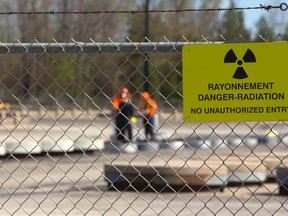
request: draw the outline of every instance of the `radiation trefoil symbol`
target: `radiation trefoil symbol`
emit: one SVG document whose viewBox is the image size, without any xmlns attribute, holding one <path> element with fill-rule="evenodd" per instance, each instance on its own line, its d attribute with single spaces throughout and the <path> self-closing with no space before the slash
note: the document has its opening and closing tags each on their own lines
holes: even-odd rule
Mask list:
<svg viewBox="0 0 288 216">
<path fill-rule="evenodd" d="M 233 78 L 238 79 L 244 79 L 248 77 L 248 76 L 245 70 L 242 65 L 244 64 L 242 63 L 254 63 L 256 62 L 256 58 L 253 52 L 249 49 L 248 48 L 242 59 L 238 59 L 233 50 L 231 49 L 230 49 L 225 56 L 224 63 L 237 63 L 238 66 L 233 76 Z"/>
</svg>

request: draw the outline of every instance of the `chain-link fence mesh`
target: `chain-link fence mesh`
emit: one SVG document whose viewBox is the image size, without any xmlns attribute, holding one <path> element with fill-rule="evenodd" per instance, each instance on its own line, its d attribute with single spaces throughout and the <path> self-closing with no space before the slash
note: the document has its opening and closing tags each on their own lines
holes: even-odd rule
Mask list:
<svg viewBox="0 0 288 216">
<path fill-rule="evenodd" d="M 0 197 L 1 215 L 181 215 L 286 215 L 288 207 L 287 198 L 283 195 L 287 194 L 287 138 L 288 124 L 282 122 L 184 123 L 182 111 L 182 46 L 189 42 L 183 37 L 183 41 L 171 42 L 167 40 L 162 42 L 150 42 L 146 39 L 141 42 L 126 41 L 121 43 L 110 42 L 102 43 L 79 43 L 74 41 L 67 43 L 31 43 L 1 44 L 0 77 L 1 113 L 1 142 Z M 141 98 L 144 90 L 149 92 L 151 97 L 158 105 L 153 126 L 154 136 L 148 136 L 142 119 L 147 120 L 145 102 Z M 117 117 L 128 103 L 134 112 L 120 129 Z M 127 124 L 132 126 L 132 135 L 121 133 Z M 114 100 L 119 94 L 123 89 L 119 107 Z M 130 123 L 130 117 L 135 121 Z"/>
</svg>

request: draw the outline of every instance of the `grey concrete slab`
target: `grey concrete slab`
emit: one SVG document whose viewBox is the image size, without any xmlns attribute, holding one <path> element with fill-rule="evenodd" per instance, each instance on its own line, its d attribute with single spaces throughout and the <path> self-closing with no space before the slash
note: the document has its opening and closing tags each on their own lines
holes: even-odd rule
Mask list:
<svg viewBox="0 0 288 216">
<path fill-rule="evenodd" d="M 205 163 L 199 160 L 190 160 L 185 162 L 181 160 L 170 160 L 166 162 L 158 159 L 147 162 L 146 160 L 129 162 L 128 161 L 118 162 L 113 162 L 110 164 L 105 164 L 105 178 L 109 184 L 115 187 L 127 188 L 130 186 L 138 188 L 140 185 L 143 188 L 151 187 L 155 190 L 157 190 L 170 187 L 175 189 L 175 187 L 180 188 L 186 187 L 197 188 L 208 188 L 217 187 L 222 189 L 226 185 L 228 176 L 227 167 L 219 162 L 217 163 L 214 159 L 212 163 Z"/>
</svg>

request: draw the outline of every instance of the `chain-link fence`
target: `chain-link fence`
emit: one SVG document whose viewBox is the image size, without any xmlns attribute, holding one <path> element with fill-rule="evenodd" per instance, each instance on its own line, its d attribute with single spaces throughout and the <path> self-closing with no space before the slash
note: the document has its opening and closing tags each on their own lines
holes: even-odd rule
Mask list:
<svg viewBox="0 0 288 216">
<path fill-rule="evenodd" d="M 182 46 L 190 42 L 186 40 L 175 42 L 166 41 L 153 43 L 146 39 L 142 42 L 127 41 L 120 43 L 111 42 L 103 43 L 90 42 L 86 43 L 73 42 L 67 43 L 28 43 L 1 44 L 0 77 L 1 111 L 1 142 L 0 197 L 1 215 L 176 215 L 286 215 L 288 208 L 286 195 L 287 191 L 287 136 L 288 126 L 286 122 L 187 123 L 183 122 L 182 105 Z M 150 92 L 150 96 L 157 104 L 156 114 L 149 116 L 156 104 L 144 97 L 148 95 L 142 91 Z M 131 127 L 132 134 L 127 133 Z"/>
</svg>

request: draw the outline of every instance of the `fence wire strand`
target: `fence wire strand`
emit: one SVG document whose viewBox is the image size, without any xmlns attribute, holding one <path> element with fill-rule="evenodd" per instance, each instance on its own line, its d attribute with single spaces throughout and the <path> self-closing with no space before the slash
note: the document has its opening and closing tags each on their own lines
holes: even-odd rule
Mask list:
<svg viewBox="0 0 288 216">
<path fill-rule="evenodd" d="M 116 10 L 82 11 L 58 11 L 54 10 L 44 11 L 8 11 L 0 12 L 0 15 L 76 15 L 101 14 L 135 14 L 148 13 L 146 12 L 153 13 L 173 13 L 194 12 L 210 12 L 214 11 L 216 12 L 225 11 L 242 10 L 240 11 L 251 10 L 264 10 L 269 11 L 275 9 L 279 9 L 282 11 L 287 11 L 288 7 L 288 5 L 284 2 L 279 5 L 264 5 L 260 4 L 259 6 L 239 7 L 225 8 L 218 7 L 220 8 L 200 8 L 196 9 L 196 8 L 177 9 L 173 9 L 151 10 Z"/>
</svg>

